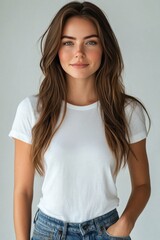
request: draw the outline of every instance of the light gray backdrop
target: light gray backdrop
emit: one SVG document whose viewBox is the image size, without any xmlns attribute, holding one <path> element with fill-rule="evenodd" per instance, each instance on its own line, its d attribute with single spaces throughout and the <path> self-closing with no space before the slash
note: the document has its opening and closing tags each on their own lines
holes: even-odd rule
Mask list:
<svg viewBox="0 0 160 240">
<path fill-rule="evenodd" d="M 0 123 L 0 206 L 0 239 L 11 240 L 15 239 L 13 224 L 13 206 L 12 202 L 13 188 L 13 142 L 8 137 L 8 133 L 11 127 L 18 103 L 26 96 L 36 93 L 38 88 L 41 77 L 41 73 L 39 67 L 40 54 L 39 47 L 37 40 L 45 30 L 50 22 L 53 16 L 61 6 L 70 1 L 61 1 L 47 0 L 43 1 L 37 0 L 0 0 Z M 132 233 L 133 240 L 151 240 L 160 238 L 160 223 L 159 219 L 160 213 L 160 163 L 159 159 L 160 141 L 160 127 L 160 61 L 160 0 L 136 0 L 132 1 L 126 0 L 96 0 L 91 2 L 98 4 L 107 14 L 114 31 L 119 41 L 123 56 L 125 65 L 124 80 L 127 92 L 140 98 L 145 104 L 152 118 L 152 126 L 147 142 L 152 184 L 152 194 L 149 202 L 143 213 L 138 220 L 135 228 Z M 117 186 L 121 200 L 121 205 L 118 210 L 121 213 L 126 203 L 130 188 L 130 184 L 127 170 L 121 172 Z M 35 213 L 40 194 L 40 190 L 42 179 L 36 176 L 35 187 L 35 194 L 33 206 L 33 213 Z"/>
</svg>

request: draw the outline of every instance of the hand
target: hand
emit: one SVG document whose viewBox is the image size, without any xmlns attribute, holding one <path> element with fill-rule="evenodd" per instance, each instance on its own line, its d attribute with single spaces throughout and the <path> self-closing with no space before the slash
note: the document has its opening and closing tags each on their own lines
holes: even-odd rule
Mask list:
<svg viewBox="0 0 160 240">
<path fill-rule="evenodd" d="M 116 223 L 112 225 L 107 229 L 107 233 L 112 236 L 116 236 L 123 237 L 129 236 L 131 231 L 133 227 L 134 226 L 130 223 L 125 221 L 120 218 Z"/>
</svg>

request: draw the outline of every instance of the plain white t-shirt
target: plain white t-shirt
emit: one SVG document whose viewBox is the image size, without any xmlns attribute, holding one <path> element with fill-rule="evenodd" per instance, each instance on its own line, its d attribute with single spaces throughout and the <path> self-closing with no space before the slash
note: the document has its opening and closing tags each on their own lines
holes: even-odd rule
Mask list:
<svg viewBox="0 0 160 240">
<path fill-rule="evenodd" d="M 119 200 L 116 187 L 116 178 L 113 173 L 115 165 L 115 159 L 107 143 L 104 130 L 104 127 L 100 113 L 100 101 L 84 106 L 78 106 L 67 103 L 67 108 L 66 115 L 62 124 L 54 136 L 44 156 L 45 170 L 45 174 L 42 189 L 42 196 L 39 202 L 38 206 L 45 214 L 65 221 L 78 223 L 89 220 L 102 215 L 116 208 L 119 204 Z M 32 143 L 32 136 L 31 131 L 38 118 L 38 115 L 36 110 L 37 98 L 33 96 L 26 98 L 19 104 L 13 124 L 9 136 L 23 141 L 30 144 Z M 130 132 L 130 142 L 134 143 L 146 138 L 147 133 L 145 123 L 145 118 L 142 108 L 139 104 L 131 103 L 126 106 L 125 110 Z M 58 124 L 61 118 L 64 107 L 63 101 L 59 119 Z"/>
</svg>

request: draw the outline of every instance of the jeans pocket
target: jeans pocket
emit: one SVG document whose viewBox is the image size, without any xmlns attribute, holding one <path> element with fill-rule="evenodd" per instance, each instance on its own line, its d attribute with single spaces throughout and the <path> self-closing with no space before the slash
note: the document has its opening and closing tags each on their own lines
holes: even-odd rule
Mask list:
<svg viewBox="0 0 160 240">
<path fill-rule="evenodd" d="M 32 238 L 36 240 L 52 240 L 54 233 L 55 233 L 53 229 L 51 229 L 47 226 L 38 220 L 37 220 L 34 225 L 33 234 Z"/>
<path fill-rule="evenodd" d="M 107 231 L 109 227 L 118 221 L 119 217 L 117 213 L 115 213 L 110 219 L 110 221 L 106 222 L 104 222 L 103 226 L 103 230 L 105 237 L 106 235 L 107 240 L 131 240 L 130 236 L 114 236 L 109 233 L 107 232 L 109 231 Z"/>
<path fill-rule="evenodd" d="M 114 236 L 108 233 L 106 229 L 105 231 L 105 235 L 106 234 L 109 240 L 131 240 L 130 236 Z"/>
</svg>

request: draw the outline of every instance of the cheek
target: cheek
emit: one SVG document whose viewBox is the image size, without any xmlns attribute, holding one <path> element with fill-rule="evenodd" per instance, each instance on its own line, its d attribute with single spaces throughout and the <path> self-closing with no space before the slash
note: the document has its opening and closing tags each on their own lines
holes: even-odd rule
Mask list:
<svg viewBox="0 0 160 240">
<path fill-rule="evenodd" d="M 100 51 L 98 51 L 91 54 L 91 59 L 92 59 L 98 63 L 101 62 L 102 54 L 102 52 Z"/>
<path fill-rule="evenodd" d="M 60 62 L 64 62 L 70 59 L 70 55 L 71 55 L 70 51 L 65 50 L 61 49 L 60 49 L 58 53 L 59 58 Z"/>
<path fill-rule="evenodd" d="M 102 53 L 98 52 L 97 53 L 93 53 L 91 57 L 91 59 L 96 63 L 94 64 L 99 65 L 101 62 L 102 57 Z"/>
<path fill-rule="evenodd" d="M 63 61 L 64 57 L 63 51 L 59 50 L 58 55 L 60 63 L 61 62 Z"/>
</svg>

